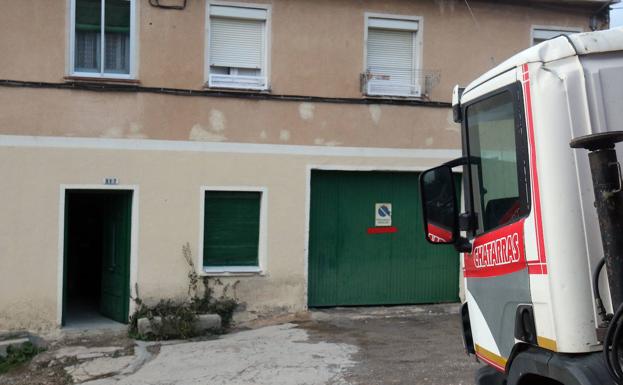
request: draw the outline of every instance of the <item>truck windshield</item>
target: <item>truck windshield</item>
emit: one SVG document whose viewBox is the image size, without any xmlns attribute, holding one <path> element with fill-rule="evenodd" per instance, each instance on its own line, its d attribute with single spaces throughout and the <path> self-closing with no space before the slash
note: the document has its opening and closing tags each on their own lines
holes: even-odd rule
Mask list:
<svg viewBox="0 0 623 385">
<path fill-rule="evenodd" d="M 478 228 L 477 233 L 482 233 L 509 223 L 518 217 L 521 211 L 517 164 L 517 152 L 515 130 L 515 117 L 512 94 L 508 92 L 502 92 L 467 107 L 466 115 L 468 136 L 469 156 L 473 159 L 471 167 L 471 180 L 474 208 L 478 218 Z"/>
</svg>

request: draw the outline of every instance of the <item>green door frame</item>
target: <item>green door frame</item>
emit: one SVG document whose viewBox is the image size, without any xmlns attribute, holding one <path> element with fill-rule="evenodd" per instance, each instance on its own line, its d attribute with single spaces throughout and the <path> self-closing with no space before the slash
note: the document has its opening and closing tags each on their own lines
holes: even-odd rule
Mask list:
<svg viewBox="0 0 623 385">
<path fill-rule="evenodd" d="M 133 308 L 130 298 L 132 292 L 131 288 L 136 282 L 136 270 L 135 266 L 136 258 L 136 252 L 138 209 L 138 187 L 130 185 L 111 186 L 89 185 L 61 185 L 59 219 L 59 257 L 58 292 L 57 321 L 60 327 L 65 326 L 67 295 L 67 257 L 68 231 L 68 213 L 67 194 L 73 192 L 79 193 L 106 194 L 128 194 L 127 204 L 128 226 L 127 265 L 125 268 L 125 280 L 124 287 L 125 295 L 124 306 L 125 312 L 124 317 L 126 323 Z"/>
</svg>

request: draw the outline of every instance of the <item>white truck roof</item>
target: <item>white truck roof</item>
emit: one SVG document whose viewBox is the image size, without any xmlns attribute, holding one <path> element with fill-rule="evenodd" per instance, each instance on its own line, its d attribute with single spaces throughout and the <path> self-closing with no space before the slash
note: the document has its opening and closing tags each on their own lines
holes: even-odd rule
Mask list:
<svg viewBox="0 0 623 385">
<path fill-rule="evenodd" d="M 465 89 L 465 93 L 488 80 L 522 64 L 534 62 L 548 62 L 576 55 L 584 55 L 596 53 L 623 50 L 623 27 L 601 31 L 580 33 L 565 36 L 561 36 L 541 43 L 524 50 L 508 59 L 484 74 L 469 84 Z"/>
</svg>

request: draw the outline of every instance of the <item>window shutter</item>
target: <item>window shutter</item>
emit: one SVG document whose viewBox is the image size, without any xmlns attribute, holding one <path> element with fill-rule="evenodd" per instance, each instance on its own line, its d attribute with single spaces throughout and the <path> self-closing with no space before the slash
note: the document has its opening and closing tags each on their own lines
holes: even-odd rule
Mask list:
<svg viewBox="0 0 623 385">
<path fill-rule="evenodd" d="M 204 240 L 203 261 L 204 266 L 258 266 L 258 252 L 261 192 L 209 191 L 205 194 Z"/>
<path fill-rule="evenodd" d="M 416 83 L 415 69 L 415 31 L 400 29 L 390 29 L 368 28 L 367 52 L 368 90 L 369 94 L 413 96 L 419 96 L 419 88 Z"/>
<path fill-rule="evenodd" d="M 210 66 L 257 69 L 261 69 L 264 61 L 264 26 L 265 20 L 241 19 L 236 19 L 216 17 L 212 17 L 210 21 Z"/>
<path fill-rule="evenodd" d="M 75 7 L 75 27 L 77 31 L 94 31 L 99 32 L 101 29 L 101 0 L 76 0 Z"/>
<path fill-rule="evenodd" d="M 539 28 L 533 28 L 533 45 L 535 45 L 542 42 L 556 37 L 562 35 L 569 35 L 580 31 L 564 30 L 558 30 Z"/>
</svg>

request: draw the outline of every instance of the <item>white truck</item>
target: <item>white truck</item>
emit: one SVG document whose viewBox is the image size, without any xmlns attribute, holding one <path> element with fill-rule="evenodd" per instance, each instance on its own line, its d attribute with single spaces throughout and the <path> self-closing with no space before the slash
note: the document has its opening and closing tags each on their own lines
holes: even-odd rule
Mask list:
<svg viewBox="0 0 623 385">
<path fill-rule="evenodd" d="M 623 139 L 623 97 L 623 28 L 561 36 L 523 51 L 481 76 L 464 89 L 456 87 L 453 94 L 454 121 L 461 122 L 463 157 L 422 173 L 420 177 L 426 236 L 431 243 L 451 243 L 461 252 L 466 301 L 461 310 L 465 349 L 487 365 L 476 373 L 476 384 L 564 384 L 568 385 L 623 384 L 623 203 L 623 183 L 620 164 L 623 154 L 616 144 Z M 452 173 L 462 171 L 462 190 L 455 186 Z"/>
</svg>

